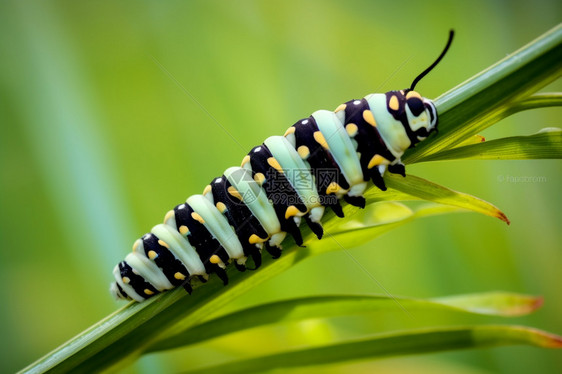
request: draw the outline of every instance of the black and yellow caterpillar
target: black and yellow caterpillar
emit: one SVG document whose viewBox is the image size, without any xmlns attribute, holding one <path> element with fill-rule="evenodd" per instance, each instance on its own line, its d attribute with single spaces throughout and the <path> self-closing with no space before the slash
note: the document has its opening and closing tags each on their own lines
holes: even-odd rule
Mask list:
<svg viewBox="0 0 562 374">
<path fill-rule="evenodd" d="M 118 298 L 142 301 L 161 292 L 180 286 L 191 292 L 190 280 L 195 276 L 204 281 L 213 272 L 227 284 L 226 266 L 230 261 L 243 272 L 248 257 L 252 257 L 257 269 L 261 263 L 261 252 L 264 248 L 275 258 L 281 256 L 281 244 L 288 232 L 299 246 L 304 242 L 299 227 L 303 219 L 320 240 L 323 234 L 321 220 L 326 208 L 332 209 L 337 216 L 344 217 L 340 200 L 359 207 L 365 207 L 364 192 L 370 180 L 381 190 L 386 190 L 383 175 L 386 171 L 405 175 L 405 167 L 400 161 L 404 151 L 427 138 L 430 133 L 437 130 L 438 116 L 434 103 L 413 90 L 418 81 L 436 66 L 450 46 L 454 34 L 451 30 L 446 47 L 436 61 L 416 78 L 408 89 L 371 94 L 359 100 L 351 100 L 341 105 L 334 111 L 320 110 L 290 127 L 283 136 L 272 136 L 251 150 L 244 158 L 240 167 L 231 167 L 205 187 L 203 194 L 192 196 L 166 214 L 164 221 L 134 243 L 133 250 L 113 270 L 115 281 L 111 286 L 111 292 Z"/>
</svg>

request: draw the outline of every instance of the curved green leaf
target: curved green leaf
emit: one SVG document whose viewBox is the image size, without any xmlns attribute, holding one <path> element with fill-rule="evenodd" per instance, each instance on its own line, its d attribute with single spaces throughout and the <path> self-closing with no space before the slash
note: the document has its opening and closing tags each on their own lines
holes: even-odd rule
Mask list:
<svg viewBox="0 0 562 374">
<path fill-rule="evenodd" d="M 320 365 L 357 360 L 373 359 L 389 357 L 473 348 L 484 348 L 513 345 L 526 345 L 547 348 L 562 348 L 562 337 L 529 327 L 515 326 L 490 325 L 442 328 L 444 327 L 420 329 L 375 335 L 369 338 L 351 341 L 324 346 L 298 349 L 224 364 L 186 372 L 191 374 L 218 373 L 239 373 L 260 372 L 274 369 Z"/>
<path fill-rule="evenodd" d="M 478 144 L 457 147 L 429 155 L 419 160 L 419 162 L 462 159 L 474 159 L 483 160 L 487 159 L 504 160 L 527 159 L 557 159 L 562 158 L 562 130 L 556 128 L 542 129 L 539 133 L 527 136 L 519 136 L 503 138 L 489 141 Z"/>
<path fill-rule="evenodd" d="M 514 316 L 519 316 L 531 313 L 542 305 L 542 299 L 532 296 L 501 292 L 490 292 L 486 293 L 452 296 L 425 300 L 395 296 L 391 297 L 384 295 L 331 295 L 304 297 L 274 302 L 240 310 L 217 318 L 211 319 L 191 328 L 156 342 L 148 348 L 149 352 L 171 349 L 199 343 L 206 340 L 248 329 L 270 324 L 304 320 L 315 318 L 323 318 L 376 312 L 383 310 L 396 310 L 401 306 L 409 311 L 422 310 L 440 310 L 509 317 Z"/>
<path fill-rule="evenodd" d="M 384 179 L 387 186 L 388 190 L 384 192 L 372 189 L 365 194 L 367 201 L 402 200 L 424 200 L 457 207 L 481 213 L 490 216 L 495 217 L 509 224 L 510 222 L 506 215 L 493 205 L 483 200 L 468 194 L 456 191 L 418 177 L 409 174 L 405 178 L 397 175 L 386 173 Z"/>
<path fill-rule="evenodd" d="M 448 296 L 430 299 L 431 301 L 442 304 L 468 312 L 479 314 L 498 315 L 508 317 L 525 315 L 531 313 L 542 306 L 543 301 L 542 297 L 536 297 L 506 292 L 489 292 L 473 294 Z"/>
<path fill-rule="evenodd" d="M 497 122 L 509 116 L 525 110 L 550 107 L 562 106 L 562 93 L 538 93 L 530 96 L 519 101 L 517 101 L 506 107 L 498 111 Z M 478 144 L 485 141 L 484 137 L 480 135 L 473 135 L 460 141 L 448 149 L 474 144 Z M 421 162 L 426 158 L 422 158 L 419 162 Z"/>
<path fill-rule="evenodd" d="M 562 106 L 562 93 L 558 92 L 553 93 L 549 92 L 547 93 L 537 93 L 530 96 L 514 103 L 514 104 L 509 107 L 510 114 L 514 114 L 523 111 L 533 109 L 543 108 L 550 107 L 557 107 Z"/>
<path fill-rule="evenodd" d="M 320 241 L 314 241 L 308 244 L 314 251 L 318 246 L 321 251 L 344 249 L 355 247 L 370 241 L 392 229 L 418 218 L 426 217 L 435 215 L 466 211 L 457 207 L 445 206 L 431 203 L 425 204 L 413 209 L 403 204 L 396 202 L 374 202 L 366 206 L 365 209 L 357 210 L 352 214 L 347 215 L 344 219 L 337 220 L 333 220 L 331 224 L 326 227 L 326 240 Z"/>
</svg>

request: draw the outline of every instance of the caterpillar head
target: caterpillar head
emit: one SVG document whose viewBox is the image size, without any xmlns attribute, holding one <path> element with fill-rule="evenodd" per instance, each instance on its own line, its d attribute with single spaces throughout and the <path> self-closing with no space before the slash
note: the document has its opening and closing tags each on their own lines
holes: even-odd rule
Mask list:
<svg viewBox="0 0 562 374">
<path fill-rule="evenodd" d="M 434 103 L 429 99 L 422 97 L 418 92 L 410 90 L 405 90 L 405 108 L 408 125 L 416 139 L 411 139 L 413 144 L 414 144 L 427 138 L 432 131 L 437 132 L 438 117 Z"/>
</svg>

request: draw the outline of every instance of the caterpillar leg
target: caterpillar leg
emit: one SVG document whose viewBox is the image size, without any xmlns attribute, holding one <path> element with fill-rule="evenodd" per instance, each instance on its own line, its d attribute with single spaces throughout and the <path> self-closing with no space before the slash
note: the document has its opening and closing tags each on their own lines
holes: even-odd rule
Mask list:
<svg viewBox="0 0 562 374">
<path fill-rule="evenodd" d="M 241 264 L 236 261 L 234 261 L 234 264 L 237 270 L 241 272 L 243 272 L 247 269 L 246 268 L 245 264 Z"/>
<path fill-rule="evenodd" d="M 405 167 L 404 165 L 400 163 L 395 163 L 397 164 L 392 164 L 388 165 L 388 171 L 395 174 L 398 174 L 404 177 L 406 176 L 405 171 Z"/>
<path fill-rule="evenodd" d="M 362 196 L 355 196 L 345 195 L 344 198 L 345 201 L 351 205 L 358 207 L 362 209 L 365 208 L 366 204 L 366 201 L 364 197 Z"/>
<path fill-rule="evenodd" d="M 183 283 L 182 287 L 186 290 L 187 293 L 191 295 L 193 290 L 190 284 L 189 280 L 184 283 Z"/>
<path fill-rule="evenodd" d="M 227 275 L 226 270 L 219 266 L 218 266 L 214 269 L 214 273 L 222 280 L 224 285 L 226 286 L 227 285 L 229 280 Z"/>
<path fill-rule="evenodd" d="M 367 183 L 362 183 L 352 186 L 346 195 L 344 195 L 344 200 L 350 204 L 362 209 L 365 208 L 366 202 L 365 198 L 362 196 L 365 189 L 366 189 Z"/>
<path fill-rule="evenodd" d="M 199 275 L 197 275 L 197 279 L 202 283 L 207 283 L 208 279 L 208 276 L 206 277 Z"/>
<path fill-rule="evenodd" d="M 369 169 L 369 175 L 375 186 L 379 188 L 380 190 L 385 191 L 387 190 L 384 180 L 378 169 L 379 168 L 371 168 L 373 169 Z"/>
<path fill-rule="evenodd" d="M 305 216 L 305 219 L 307 224 L 315 235 L 316 235 L 318 239 L 321 239 L 323 235 L 323 228 L 321 223 L 321 219 L 324 213 L 325 208 L 322 206 L 318 206 L 313 208 L 312 208 L 309 214 Z"/>
<path fill-rule="evenodd" d="M 265 248 L 267 252 L 271 255 L 273 259 L 276 259 L 280 257 L 281 255 L 281 248 L 276 246 L 273 246 L 268 242 L 265 243 Z"/>
<path fill-rule="evenodd" d="M 260 266 L 261 268 L 262 260 L 261 252 L 259 250 L 254 252 L 251 255 L 251 257 L 254 263 L 254 268 L 251 270 L 257 270 Z"/>
<path fill-rule="evenodd" d="M 319 239 L 321 239 L 323 236 L 323 228 L 321 224 L 313 221 L 307 216 L 306 219 L 306 221 L 308 225 L 312 231 L 317 237 Z"/>
<path fill-rule="evenodd" d="M 303 242 L 302 234 L 301 233 L 297 224 L 294 219 L 288 219 L 290 220 L 285 220 L 281 222 L 281 228 L 292 236 L 298 246 L 302 246 Z"/>
<path fill-rule="evenodd" d="M 279 258 L 281 255 L 281 249 L 282 251 L 281 243 L 285 238 L 287 233 L 283 232 L 279 232 L 279 233 L 274 234 L 268 242 L 266 242 L 266 250 L 271 254 L 273 258 Z"/>
<path fill-rule="evenodd" d="M 332 210 L 337 217 L 342 218 L 344 217 L 343 209 L 339 202 L 339 201 L 334 204 L 330 205 L 328 205 Z"/>
</svg>

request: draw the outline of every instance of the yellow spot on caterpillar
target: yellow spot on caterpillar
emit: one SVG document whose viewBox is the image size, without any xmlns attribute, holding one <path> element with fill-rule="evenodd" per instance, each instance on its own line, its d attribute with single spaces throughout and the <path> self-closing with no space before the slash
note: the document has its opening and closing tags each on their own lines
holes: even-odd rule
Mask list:
<svg viewBox="0 0 562 374">
<path fill-rule="evenodd" d="M 404 90 L 400 90 L 400 91 L 402 95 L 406 92 Z"/>
<path fill-rule="evenodd" d="M 175 214 L 173 210 L 171 210 L 167 212 L 164 218 L 164 223 L 165 223 L 175 215 L 173 214 Z"/>
<path fill-rule="evenodd" d="M 370 169 L 381 164 L 385 164 L 388 163 L 388 160 L 387 160 L 383 157 L 377 154 L 374 156 L 373 156 L 368 165 L 368 169 Z"/>
<path fill-rule="evenodd" d="M 342 188 L 335 182 L 331 182 L 329 186 L 326 189 L 326 193 L 329 194 L 335 193 L 339 191 Z"/>
<path fill-rule="evenodd" d="M 198 213 L 194 212 L 192 212 L 191 215 L 192 218 L 202 224 L 206 223 L 205 222 L 203 218 Z"/>
<path fill-rule="evenodd" d="M 346 109 L 346 104 L 340 104 L 335 110 L 334 112 L 336 113 L 338 112 Z"/>
<path fill-rule="evenodd" d="M 212 188 L 211 185 L 207 185 L 204 189 L 203 191 L 203 195 L 205 195 L 210 192 L 211 192 Z"/>
<path fill-rule="evenodd" d="M 137 251 L 138 247 L 141 243 L 141 239 L 137 239 L 134 243 L 132 249 L 133 252 Z"/>
<path fill-rule="evenodd" d="M 231 196 L 235 197 L 241 201 L 242 201 L 242 197 L 238 190 L 232 186 L 228 187 L 228 192 Z"/>
<path fill-rule="evenodd" d="M 180 272 L 176 272 L 174 275 L 174 278 L 178 280 L 183 280 L 187 277 L 185 275 Z"/>
<path fill-rule="evenodd" d="M 148 255 L 149 259 L 153 260 L 157 257 L 157 253 L 155 251 L 151 250 L 148 253 Z"/>
<path fill-rule="evenodd" d="M 346 130 L 348 134 L 350 137 L 354 137 L 357 133 L 358 132 L 358 128 L 356 124 L 352 123 L 350 123 L 346 125 Z"/>
<path fill-rule="evenodd" d="M 184 236 L 188 234 L 189 232 L 189 230 L 187 226 L 183 225 L 182 224 L 179 228 L 179 230 L 180 234 L 184 235 Z"/>
<path fill-rule="evenodd" d="M 169 245 L 165 242 L 162 240 L 158 240 L 158 244 L 169 249 Z"/>
<path fill-rule="evenodd" d="M 222 202 L 218 202 L 216 203 L 216 207 L 222 214 L 227 209 L 225 204 Z"/>
<path fill-rule="evenodd" d="M 285 133 L 284 136 L 286 136 L 294 133 L 296 129 L 294 126 L 292 126 L 288 128 Z"/>
<path fill-rule="evenodd" d="M 409 91 L 407 95 L 406 94 L 406 99 L 411 99 L 409 98 L 415 97 L 421 99 L 422 99 L 421 95 L 417 92 L 413 91 Z"/>
<path fill-rule="evenodd" d="M 221 260 L 219 256 L 217 255 L 212 255 L 209 260 L 212 264 L 217 264 L 221 262 Z"/>
<path fill-rule="evenodd" d="M 390 109 L 395 111 L 399 109 L 399 104 L 398 99 L 396 95 L 393 95 L 390 99 L 388 105 Z"/>
<path fill-rule="evenodd" d="M 255 234 L 252 234 L 249 238 L 248 240 L 250 244 L 254 244 L 261 243 L 267 241 L 267 238 L 265 239 L 260 238 L 260 237 Z"/>
<path fill-rule="evenodd" d="M 298 147 L 297 151 L 299 155 L 302 159 L 306 159 L 310 155 L 310 151 L 308 147 L 304 145 L 302 145 Z"/>
<path fill-rule="evenodd" d="M 278 161 L 273 157 L 269 157 L 267 160 L 268 164 L 275 169 L 280 173 L 283 173 L 283 171 Z"/>
<path fill-rule="evenodd" d="M 254 181 L 260 185 L 260 186 L 264 183 L 265 179 L 265 177 L 263 173 L 256 173 L 254 176 Z"/>
<path fill-rule="evenodd" d="M 375 119 L 371 110 L 367 110 L 363 111 L 363 119 L 372 126 L 375 127 L 377 126 Z"/>
<path fill-rule="evenodd" d="M 286 209 L 285 215 L 285 219 L 287 219 L 291 217 L 296 216 L 299 212 L 299 211 L 293 204 Z"/>
<path fill-rule="evenodd" d="M 314 138 L 317 143 L 318 143 L 324 148 L 328 150 L 329 148 L 329 147 L 323 134 L 319 131 L 315 131 L 313 135 Z"/>
<path fill-rule="evenodd" d="M 153 295 L 154 293 L 154 292 L 148 289 L 144 289 L 144 293 L 147 295 Z"/>
<path fill-rule="evenodd" d="M 241 167 L 245 167 L 243 166 L 250 161 L 250 157 L 251 156 L 247 155 L 243 158 L 241 165 Z"/>
<path fill-rule="evenodd" d="M 128 284 L 129 284 L 130 280 L 130 278 L 126 277 L 122 277 L 122 279 L 123 283 Z"/>
</svg>

